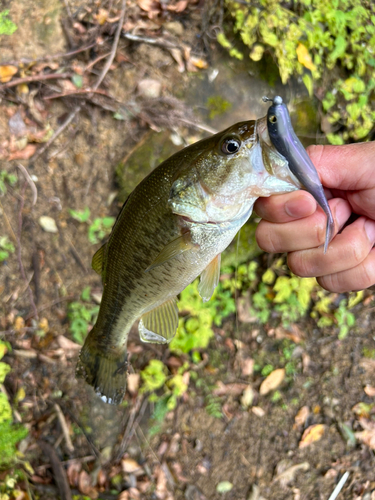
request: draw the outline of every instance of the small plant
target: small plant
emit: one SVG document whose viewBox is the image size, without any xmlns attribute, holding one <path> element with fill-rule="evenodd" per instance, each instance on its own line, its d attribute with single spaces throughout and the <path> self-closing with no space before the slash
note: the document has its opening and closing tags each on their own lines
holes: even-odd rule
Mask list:
<svg viewBox="0 0 375 500">
<path fill-rule="evenodd" d="M 115 221 L 115 217 L 111 217 L 95 218 L 91 223 L 90 218 L 91 213 L 88 207 L 85 207 L 84 210 L 77 210 L 69 209 L 70 216 L 76 220 L 81 223 L 89 223 L 88 232 L 88 238 L 91 244 L 95 244 L 100 243 L 110 232 L 113 225 Z"/>
<path fill-rule="evenodd" d="M 16 184 L 17 180 L 17 176 L 14 174 L 9 173 L 5 170 L 1 170 L 0 173 L 0 195 L 2 195 L 6 194 L 7 190 L 7 184 L 8 184 L 12 187 Z M 1 17 L 0 18 L 0 30 L 1 28 Z M 1 12 L 0 15 L 1 16 Z"/>
<path fill-rule="evenodd" d="M 91 244 L 95 244 L 101 242 L 110 232 L 113 225 L 115 221 L 115 217 L 105 217 L 103 218 L 95 218 L 93 222 L 90 225 L 88 231 L 88 238 Z"/>
<path fill-rule="evenodd" d="M 349 139 L 357 141 L 366 138 L 372 129 L 375 115 L 371 105 L 375 87 L 374 71 L 375 63 L 375 2 L 364 2 L 360 0 L 337 0 L 330 2 L 323 0 L 299 0 L 286 4 L 277 0 L 259 0 L 239 2 L 235 0 L 226 0 L 227 9 L 234 19 L 233 31 L 239 34 L 249 56 L 254 61 L 259 61 L 271 55 L 277 63 L 282 83 L 286 83 L 293 77 L 301 77 L 311 97 L 315 90 L 332 129 L 326 136 L 332 144 L 342 144 Z M 223 32 L 217 38 L 219 43 L 228 50 L 231 56 L 242 59 L 245 51 L 236 47 Z"/>
<path fill-rule="evenodd" d="M 10 254 L 15 252 L 15 248 L 13 244 L 13 243 L 8 240 L 7 236 L 2 236 L 4 237 L 0 237 L 0 262 L 2 262 L 8 259 Z"/>
<path fill-rule="evenodd" d="M 0 12 L 0 36 L 3 35 L 12 35 L 17 29 L 17 25 L 11 21 L 8 17 L 9 17 L 9 10 L 4 10 Z"/>
<path fill-rule="evenodd" d="M 67 315 L 70 323 L 69 328 L 73 338 L 76 342 L 82 345 L 87 335 L 88 331 L 89 325 L 95 323 L 97 315 L 99 311 L 99 305 L 87 305 L 82 302 L 90 302 L 90 287 L 86 287 L 81 294 L 81 301 L 76 301 L 69 304 Z"/>
<path fill-rule="evenodd" d="M 12 409 L 6 393 L 0 392 L 0 471 L 2 468 L 6 468 L 18 462 L 19 458 L 16 446 L 21 440 L 25 438 L 28 433 L 27 429 L 21 425 L 14 425 L 12 415 Z M 6 375 L 10 372 L 11 368 L 7 363 L 0 362 L 0 385 L 4 382 Z M 1 360 L 9 348 L 10 345 L 0 340 L 0 358 Z"/>
</svg>

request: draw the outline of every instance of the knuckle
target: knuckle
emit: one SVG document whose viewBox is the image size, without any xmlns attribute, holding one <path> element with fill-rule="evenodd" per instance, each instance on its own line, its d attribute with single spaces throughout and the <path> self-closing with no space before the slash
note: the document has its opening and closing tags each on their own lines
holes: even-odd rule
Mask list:
<svg viewBox="0 0 375 500">
<path fill-rule="evenodd" d="M 277 242 L 275 242 L 275 232 L 270 228 L 266 222 L 261 222 L 258 226 L 255 234 L 258 246 L 263 250 L 270 253 L 277 253 Z"/>
<path fill-rule="evenodd" d="M 363 263 L 362 266 L 362 280 L 360 289 L 368 288 L 369 287 L 375 284 L 375 260 L 373 259 L 369 259 L 369 260 Z"/>
<path fill-rule="evenodd" d="M 360 264 L 367 256 L 369 251 L 367 239 L 366 240 L 363 231 L 355 230 L 357 231 L 353 231 L 347 241 L 347 244 L 351 251 L 352 256 L 352 260 L 354 261 L 356 265 Z"/>
</svg>

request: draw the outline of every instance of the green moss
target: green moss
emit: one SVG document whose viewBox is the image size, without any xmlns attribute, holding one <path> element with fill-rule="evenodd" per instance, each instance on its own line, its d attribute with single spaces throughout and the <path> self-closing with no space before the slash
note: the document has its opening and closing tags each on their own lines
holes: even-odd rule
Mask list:
<svg viewBox="0 0 375 500">
<path fill-rule="evenodd" d="M 209 118 L 210 120 L 217 116 L 219 116 L 231 109 L 232 105 L 232 104 L 221 96 L 219 95 L 215 95 L 217 96 L 212 96 L 207 99 L 207 101 L 206 105 L 208 109 L 209 113 Z"/>
</svg>

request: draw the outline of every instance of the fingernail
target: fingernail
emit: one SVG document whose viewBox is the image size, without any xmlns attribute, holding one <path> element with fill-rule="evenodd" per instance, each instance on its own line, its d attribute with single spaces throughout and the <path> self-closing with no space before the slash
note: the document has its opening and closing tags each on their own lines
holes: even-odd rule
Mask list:
<svg viewBox="0 0 375 500">
<path fill-rule="evenodd" d="M 368 238 L 371 243 L 374 243 L 375 239 L 375 222 L 371 220 L 367 220 L 364 225 L 366 233 Z"/>
<path fill-rule="evenodd" d="M 291 217 L 305 217 L 312 214 L 316 208 L 312 206 L 313 200 L 304 196 L 300 196 L 290 200 L 285 203 L 285 212 Z"/>
</svg>

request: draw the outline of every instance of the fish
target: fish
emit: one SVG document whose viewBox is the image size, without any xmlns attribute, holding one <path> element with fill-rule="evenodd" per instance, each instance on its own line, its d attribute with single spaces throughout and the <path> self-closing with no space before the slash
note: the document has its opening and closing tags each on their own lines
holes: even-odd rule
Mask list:
<svg viewBox="0 0 375 500">
<path fill-rule="evenodd" d="M 102 278 L 103 294 L 97 320 L 86 339 L 77 364 L 76 375 L 84 379 L 107 404 L 120 404 L 126 391 L 127 369 L 127 338 L 132 325 L 139 319 L 138 329 L 141 341 L 155 343 L 169 343 L 177 332 L 178 320 L 177 295 L 200 275 L 199 292 L 204 302 L 208 301 L 218 283 L 220 274 L 220 256 L 252 213 L 253 205 L 257 198 L 301 189 L 302 185 L 289 167 L 288 163 L 269 141 L 266 117 L 256 120 L 239 122 L 223 131 L 189 146 L 175 154 L 155 168 L 131 193 L 120 211 L 108 240 L 93 256 L 92 267 Z"/>
<path fill-rule="evenodd" d="M 272 100 L 266 96 L 262 98 L 264 102 L 271 101 L 272 103 L 267 112 L 267 124 L 269 137 L 273 145 L 276 149 L 288 162 L 290 169 L 304 187 L 315 199 L 325 213 L 327 218 L 326 231 L 324 246 L 324 253 L 327 252 L 328 246 L 334 235 L 335 226 L 333 217 L 327 200 L 317 171 L 315 167 L 302 144 L 296 135 L 292 126 L 289 113 L 287 107 L 283 102 L 282 96 L 275 96 Z"/>
</svg>

